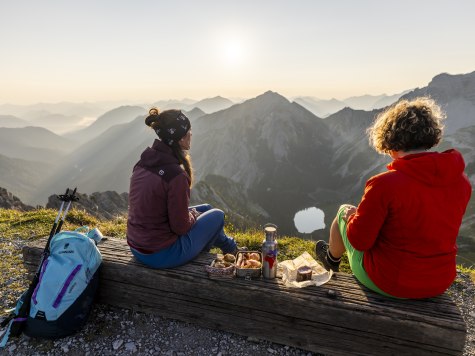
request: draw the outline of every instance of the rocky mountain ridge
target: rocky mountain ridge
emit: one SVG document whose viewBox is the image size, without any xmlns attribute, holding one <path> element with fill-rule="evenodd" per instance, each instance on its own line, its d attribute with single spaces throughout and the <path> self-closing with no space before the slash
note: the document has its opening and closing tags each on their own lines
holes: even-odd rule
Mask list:
<svg viewBox="0 0 475 356">
<path fill-rule="evenodd" d="M 105 192 L 95 192 L 89 195 L 88 194 L 76 193 L 79 199 L 78 201 L 74 203 L 74 208 L 77 210 L 83 210 L 95 217 L 101 219 L 110 220 L 119 216 L 123 216 L 127 214 L 128 204 L 128 193 L 119 194 L 114 191 L 107 191 Z M 46 206 L 46 208 L 59 209 L 61 202 L 56 195 L 51 195 L 48 199 Z"/>
<path fill-rule="evenodd" d="M 21 200 L 16 196 L 9 192 L 4 188 L 0 188 L 0 208 L 9 209 L 13 209 L 22 211 L 26 211 L 34 209 L 34 207 L 29 206 L 21 202 Z"/>
</svg>

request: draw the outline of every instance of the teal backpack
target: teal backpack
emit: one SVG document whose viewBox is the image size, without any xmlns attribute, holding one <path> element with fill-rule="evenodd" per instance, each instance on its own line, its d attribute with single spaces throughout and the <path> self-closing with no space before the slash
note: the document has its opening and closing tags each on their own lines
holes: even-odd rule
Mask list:
<svg viewBox="0 0 475 356">
<path fill-rule="evenodd" d="M 80 231 L 85 228 L 81 228 L 75 231 L 66 231 L 56 234 L 51 241 L 50 248 L 50 254 L 42 265 L 38 283 L 32 295 L 29 313 L 26 322 L 24 333 L 29 336 L 34 337 L 54 338 L 61 337 L 74 333 L 82 327 L 86 320 L 92 305 L 98 286 L 98 270 L 103 260 L 94 240 Z"/>
<path fill-rule="evenodd" d="M 8 326 L 0 342 L 0 348 L 5 347 L 9 336 L 19 336 L 22 332 L 31 337 L 38 337 L 54 339 L 72 334 L 80 329 L 86 321 L 99 285 L 99 270 L 102 260 L 101 255 L 96 245 L 101 240 L 102 236 L 96 228 L 90 231 L 88 227 L 82 227 L 73 231 L 60 232 L 72 202 L 78 199 L 75 195 L 76 188 L 71 195 L 67 189 L 65 194 L 58 197 L 63 200 L 42 255 L 40 264 L 29 287 L 20 297 L 12 313 L 1 323 L 2 327 Z M 67 207 L 62 216 L 64 202 L 68 202 Z"/>
</svg>

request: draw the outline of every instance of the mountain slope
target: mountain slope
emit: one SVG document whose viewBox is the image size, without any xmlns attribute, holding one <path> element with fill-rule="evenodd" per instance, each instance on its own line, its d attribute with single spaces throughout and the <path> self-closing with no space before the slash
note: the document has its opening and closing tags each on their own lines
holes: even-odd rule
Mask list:
<svg viewBox="0 0 475 356">
<path fill-rule="evenodd" d="M 36 162 L 19 159 L 10 158 L 0 154 L 0 187 L 3 187 L 13 194 L 17 196 L 24 202 L 29 202 L 33 195 L 36 194 L 39 184 L 50 172 L 52 165 L 40 162 Z"/>
<path fill-rule="evenodd" d="M 183 111 L 190 120 L 191 121 L 193 121 L 207 114 L 200 109 L 196 107 L 189 111 Z"/>
<path fill-rule="evenodd" d="M 441 150 L 453 148 L 457 148 L 463 155 L 466 165 L 465 173 L 466 173 L 472 185 L 472 188 L 475 187 L 475 125 L 457 130 L 454 134 L 445 136 L 439 148 Z M 472 189 L 472 195 L 464 217 L 460 231 L 460 235 L 467 237 L 471 237 L 475 239 L 475 193 Z"/>
<path fill-rule="evenodd" d="M 131 122 L 124 124 L 112 126 L 99 137 L 93 139 L 84 144 L 63 158 L 47 180 L 41 186 L 38 193 L 35 197 L 35 201 L 44 201 L 60 187 L 77 186 L 81 192 L 90 194 L 97 191 L 104 191 L 113 190 L 120 193 L 129 191 L 129 180 L 134 164 L 139 160 L 140 154 L 147 146 L 151 145 L 156 136 L 154 131 L 144 125 L 144 116 L 137 118 Z"/>
<path fill-rule="evenodd" d="M 338 111 L 349 105 L 345 103 L 336 99 L 332 99 L 328 100 L 318 99 L 311 97 L 298 97 L 293 100 L 311 112 L 315 115 L 321 118 L 325 118 L 333 113 Z"/>
<path fill-rule="evenodd" d="M 207 203 L 224 211 L 228 222 L 232 222 L 235 227 L 242 228 L 248 228 L 252 226 L 257 226 L 267 221 L 269 217 L 266 211 L 251 199 L 241 185 L 225 177 L 213 175 L 209 175 L 193 186 L 191 194 L 191 205 Z"/>
<path fill-rule="evenodd" d="M 343 102 L 353 109 L 358 110 L 365 110 L 369 111 L 375 109 L 379 109 L 390 105 L 397 101 L 401 97 L 409 91 L 406 91 L 401 93 L 390 95 L 383 94 L 379 95 L 369 95 L 355 96 L 344 99 Z"/>
<path fill-rule="evenodd" d="M 23 116 L 30 121 L 31 125 L 45 128 L 59 135 L 65 133 L 73 127 L 79 125 L 83 118 L 81 116 L 73 115 L 66 115 L 58 113 L 53 113 L 45 111 L 39 111 L 35 112 L 29 112 L 27 116 Z"/>
<path fill-rule="evenodd" d="M 202 110 L 203 112 L 208 113 L 212 113 L 229 108 L 231 106 L 234 104 L 230 99 L 224 98 L 220 96 L 215 96 L 217 97 L 203 99 L 192 105 Z"/>
<path fill-rule="evenodd" d="M 339 182 L 341 189 L 343 199 L 350 199 L 353 204 L 359 202 L 365 182 L 368 178 L 385 170 L 385 166 L 389 161 L 388 157 L 377 153 L 369 144 L 366 130 L 372 123 L 380 110 L 369 111 L 355 110 L 346 108 L 328 117 L 324 122 L 332 132 L 332 136 L 336 142 L 336 146 L 333 154 L 330 169 L 336 177 L 340 178 Z"/>
<path fill-rule="evenodd" d="M 0 129 L 1 127 L 12 128 L 19 128 L 29 126 L 31 126 L 31 124 L 25 120 L 22 119 L 15 116 L 9 115 L 0 115 Z"/>
<path fill-rule="evenodd" d="M 29 126 L 24 128 L 0 128 L 0 154 L 13 158 L 23 159 L 33 161 L 53 163 L 76 147 L 77 143 L 71 140 L 61 137 L 46 129 L 38 127 L 33 127 Z"/>
<path fill-rule="evenodd" d="M 109 128 L 115 125 L 131 122 L 133 120 L 138 116 L 146 114 L 146 110 L 142 107 L 136 106 L 122 106 L 109 111 L 102 115 L 90 125 L 83 129 L 65 134 L 64 136 L 81 142 L 85 142 L 99 136 L 100 135 Z"/>
</svg>

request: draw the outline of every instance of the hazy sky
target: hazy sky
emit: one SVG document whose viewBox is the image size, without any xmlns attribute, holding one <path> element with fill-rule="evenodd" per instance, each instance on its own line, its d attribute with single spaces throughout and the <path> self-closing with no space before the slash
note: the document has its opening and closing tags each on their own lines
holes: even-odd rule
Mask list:
<svg viewBox="0 0 475 356">
<path fill-rule="evenodd" d="M 427 85 L 434 75 L 444 72 L 459 74 L 475 71 L 475 1 L 397 0 L 388 1 L 250 0 L 227 1 L 185 0 L 154 1 L 150 0 L 27 0 L 0 0 L 0 103 L 28 104 L 38 102 L 119 100 L 126 99 L 140 102 L 183 97 L 198 99 L 219 95 L 232 98 L 238 97 L 249 98 L 268 90 L 276 91 L 288 97 L 304 95 L 326 98 L 370 94 L 394 94 L 404 90 Z"/>
</svg>

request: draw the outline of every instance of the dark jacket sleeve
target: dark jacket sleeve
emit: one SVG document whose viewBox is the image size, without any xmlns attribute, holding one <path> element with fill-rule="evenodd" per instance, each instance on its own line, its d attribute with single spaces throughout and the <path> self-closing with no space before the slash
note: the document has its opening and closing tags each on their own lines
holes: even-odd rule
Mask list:
<svg viewBox="0 0 475 356">
<path fill-rule="evenodd" d="M 186 234 L 191 228 L 195 222 L 195 218 L 189 211 L 190 189 L 188 179 L 185 174 L 180 174 L 169 182 L 167 203 L 169 223 L 171 229 L 175 234 L 180 235 Z"/>
</svg>

